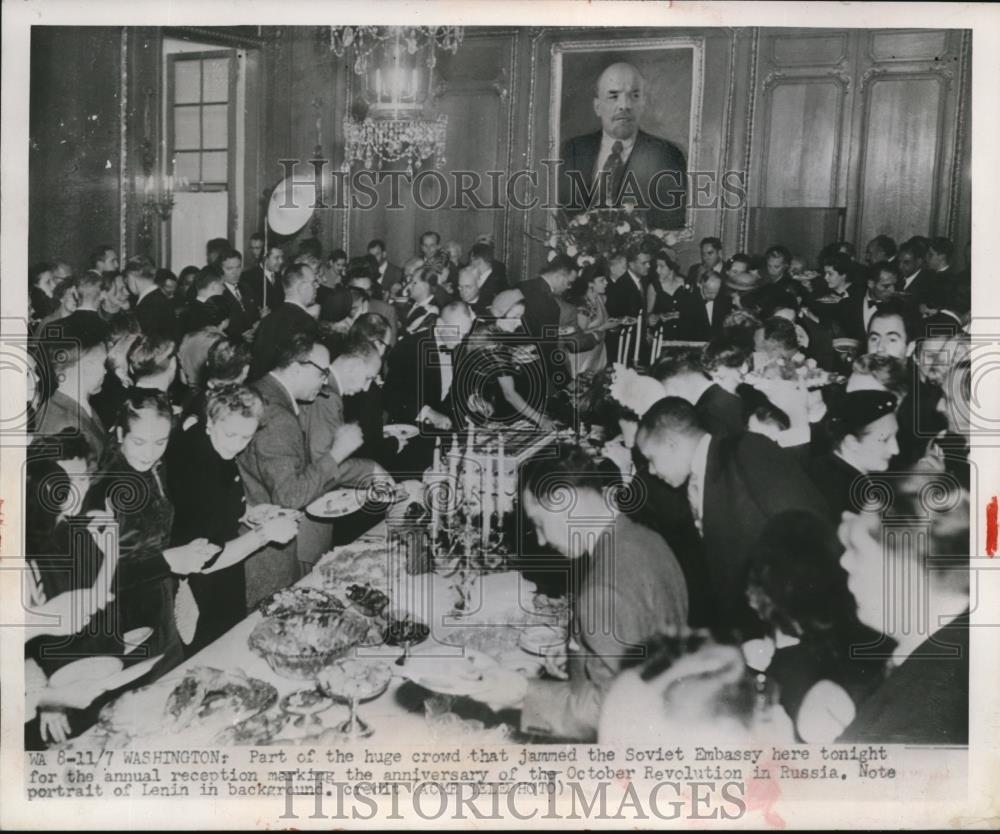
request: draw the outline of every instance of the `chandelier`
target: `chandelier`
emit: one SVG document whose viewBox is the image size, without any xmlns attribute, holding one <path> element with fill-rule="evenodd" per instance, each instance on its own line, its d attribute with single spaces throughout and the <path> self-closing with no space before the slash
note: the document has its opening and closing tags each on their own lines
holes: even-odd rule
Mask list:
<svg viewBox="0 0 1000 834">
<path fill-rule="evenodd" d="M 340 58 L 353 49 L 353 71 L 361 79 L 363 91 L 344 120 L 345 170 L 355 163 L 362 163 L 367 169 L 381 168 L 383 164 L 405 161 L 410 176 L 427 160 L 433 158 L 440 169 L 445 163 L 447 116 L 428 113 L 438 49 L 455 54 L 463 39 L 462 27 L 403 27 L 349 26 L 329 28 L 329 49 Z"/>
</svg>

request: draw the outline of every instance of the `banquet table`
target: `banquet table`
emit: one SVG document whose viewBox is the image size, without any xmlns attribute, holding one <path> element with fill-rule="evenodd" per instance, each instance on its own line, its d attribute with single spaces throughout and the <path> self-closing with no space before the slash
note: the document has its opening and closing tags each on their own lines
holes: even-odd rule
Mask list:
<svg viewBox="0 0 1000 834">
<path fill-rule="evenodd" d="M 436 573 L 409 574 L 405 569 L 405 555 L 398 553 L 396 575 L 387 582 L 391 608 L 428 624 L 432 634 L 425 642 L 410 649 L 407 663 L 431 669 L 444 658 L 459 658 L 472 642 L 506 669 L 515 669 L 529 677 L 542 673 L 544 659 L 517 646 L 516 635 L 532 628 L 565 621 L 563 615 L 534 611 L 535 586 L 515 571 L 488 572 L 479 577 L 470 610 L 457 619 L 452 611 L 457 594 L 449 577 Z M 498 743 L 505 739 L 530 741 L 516 731 L 518 713 L 511 711 L 497 713 L 467 698 L 441 697 L 401 676 L 396 662 L 403 650 L 387 646 L 354 648 L 349 656 L 386 664 L 395 674 L 383 695 L 358 705 L 358 716 L 375 731 L 365 743 L 418 744 L 463 737 L 471 742 Z M 300 690 L 314 688 L 314 682 L 281 676 L 248 645 L 248 637 L 264 616 L 258 609 L 213 643 L 150 686 L 162 688 L 164 700 L 189 671 L 202 667 L 241 672 L 274 686 L 280 698 Z M 358 551 L 389 551 L 390 531 L 384 521 L 356 541 L 328 552 L 295 587 L 323 588 L 331 565 L 339 571 Z M 295 727 L 290 719 L 277 737 L 247 743 L 316 743 L 317 734 L 346 720 L 349 714 L 347 706 L 338 703 L 316 716 L 322 726 Z M 68 744 L 72 749 L 116 744 L 98 724 Z M 175 742 L 161 733 L 152 732 L 128 739 L 129 748 L 162 748 Z M 430 720 L 428 710 L 438 715 Z"/>
</svg>

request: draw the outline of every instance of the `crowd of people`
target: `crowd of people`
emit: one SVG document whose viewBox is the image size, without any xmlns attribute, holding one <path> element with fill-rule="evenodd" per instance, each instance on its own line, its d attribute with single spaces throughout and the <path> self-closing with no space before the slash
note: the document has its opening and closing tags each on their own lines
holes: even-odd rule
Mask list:
<svg viewBox="0 0 1000 834">
<path fill-rule="evenodd" d="M 585 264 L 555 252 L 535 276 L 517 276 L 498 259 L 488 236 L 465 247 L 427 231 L 414 255 L 395 265 L 383 240 L 372 240 L 363 255 L 325 253 L 314 237 L 283 246 L 254 234 L 246 258 L 225 239 L 208 241 L 205 265 L 173 273 L 138 255 L 121 264 L 114 246 L 98 246 L 78 271 L 62 261 L 34 266 L 28 280 L 37 369 L 27 473 L 26 552 L 35 572 L 31 598 L 41 612 L 66 614 L 49 632 L 29 634 L 29 735 L 35 745 L 61 741 L 87 726 L 108 694 L 98 687 L 54 688 L 45 682 L 68 659 L 118 652 L 135 629 L 153 629 L 147 646 L 162 661 L 135 686 L 156 678 L 223 634 L 268 595 L 299 580 L 331 546 L 331 526 L 302 514 L 312 501 L 334 488 L 422 477 L 438 439 L 469 426 L 552 429 L 590 424 L 601 444 L 565 443 L 529 461 L 521 470 L 519 510 L 533 532 L 529 545 L 586 565 L 573 596 L 570 650 L 549 659 L 549 676 L 529 683 L 500 677 L 482 700 L 496 707 L 519 707 L 524 732 L 573 740 L 678 737 L 695 727 L 735 740 L 756 714 L 748 670 L 774 682 L 793 738 L 953 744 L 967 742 L 970 318 L 970 281 L 945 238 L 873 239 L 860 262 L 850 242 L 832 243 L 818 257 L 773 246 L 762 255 L 726 254 L 716 237 L 700 241 L 700 261 L 684 270 L 673 250 L 648 240 Z M 921 520 L 932 555 L 954 561 L 943 571 L 887 528 L 899 517 Z M 929 603 L 926 634 L 907 628 L 891 600 L 918 593 Z M 634 396 L 616 397 L 608 377 L 631 373 Z M 382 431 L 393 422 L 422 428 L 408 443 Z M 576 518 L 605 532 L 589 539 L 571 534 Z M 87 593 L 116 576 L 97 611 Z M 965 649 L 945 658 L 933 647 L 945 643 Z"/>
</svg>

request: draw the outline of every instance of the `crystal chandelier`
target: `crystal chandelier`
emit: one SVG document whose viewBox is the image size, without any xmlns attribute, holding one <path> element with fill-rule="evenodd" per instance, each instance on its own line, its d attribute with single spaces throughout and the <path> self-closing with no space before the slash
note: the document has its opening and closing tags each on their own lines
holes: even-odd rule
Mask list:
<svg viewBox="0 0 1000 834">
<path fill-rule="evenodd" d="M 340 58 L 353 49 L 354 60 L 353 71 L 362 79 L 363 93 L 344 120 L 345 170 L 355 163 L 362 163 L 367 169 L 381 168 L 383 163 L 405 161 L 410 176 L 428 159 L 434 158 L 439 169 L 445 162 L 447 116 L 427 113 L 438 49 L 454 54 L 462 43 L 463 33 L 462 27 L 389 27 L 330 27 L 329 48 Z"/>
</svg>

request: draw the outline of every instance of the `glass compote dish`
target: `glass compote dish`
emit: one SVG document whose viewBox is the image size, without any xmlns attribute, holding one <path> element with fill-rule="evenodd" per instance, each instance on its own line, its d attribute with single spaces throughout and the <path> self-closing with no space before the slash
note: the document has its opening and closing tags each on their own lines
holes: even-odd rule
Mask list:
<svg viewBox="0 0 1000 834">
<path fill-rule="evenodd" d="M 358 739 L 370 737 L 374 730 L 357 715 L 357 705 L 362 702 L 374 699 L 380 695 L 387 689 L 392 677 L 389 667 L 382 663 L 356 658 L 345 658 L 336 661 L 318 674 L 318 681 L 320 688 L 335 700 L 348 706 L 349 710 L 349 717 L 335 727 L 335 731 L 348 739 Z"/>
</svg>

